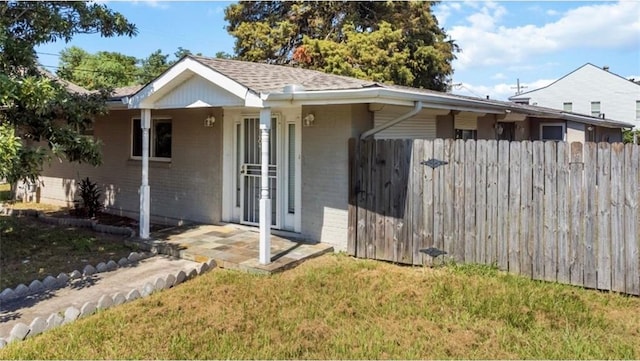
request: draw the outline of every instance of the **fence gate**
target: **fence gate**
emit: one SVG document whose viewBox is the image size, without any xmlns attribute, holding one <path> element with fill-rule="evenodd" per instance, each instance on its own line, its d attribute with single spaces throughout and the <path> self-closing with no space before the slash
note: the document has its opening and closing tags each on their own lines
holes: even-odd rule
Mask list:
<svg viewBox="0 0 640 361">
<path fill-rule="evenodd" d="M 488 140 L 350 140 L 349 144 L 350 159 L 349 228 L 348 252 L 353 256 L 417 265 L 429 264 L 433 258 L 419 251 L 432 247 L 447 252 L 447 256 L 464 263 L 496 264 L 501 269 L 539 279 L 640 295 L 640 146 L 620 143 L 575 143 L 530 141 L 516 142 Z"/>
</svg>

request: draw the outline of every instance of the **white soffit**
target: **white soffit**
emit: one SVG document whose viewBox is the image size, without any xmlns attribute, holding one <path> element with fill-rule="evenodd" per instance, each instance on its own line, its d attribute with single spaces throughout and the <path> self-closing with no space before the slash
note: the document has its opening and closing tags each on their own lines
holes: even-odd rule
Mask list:
<svg viewBox="0 0 640 361">
<path fill-rule="evenodd" d="M 237 104 L 244 104 L 245 106 L 262 107 L 262 102 L 259 95 L 255 94 L 243 85 L 210 68 L 191 58 L 187 57 L 176 64 L 158 78 L 143 88 L 130 99 L 129 104 L 129 108 L 157 108 L 160 100 L 167 97 L 184 83 L 189 81 L 192 78 L 200 78 L 204 80 L 215 88 L 222 89 L 240 100 Z M 202 84 L 192 84 L 190 88 L 202 88 Z M 191 105 L 197 101 L 195 99 L 188 104 L 182 106 Z M 219 106 L 215 103 L 210 106 Z M 203 102 L 209 104 L 205 99 Z"/>
<path fill-rule="evenodd" d="M 155 102 L 155 108 L 189 108 L 202 107 L 225 106 L 240 106 L 245 104 L 243 99 L 197 75 L 181 83 Z"/>
</svg>

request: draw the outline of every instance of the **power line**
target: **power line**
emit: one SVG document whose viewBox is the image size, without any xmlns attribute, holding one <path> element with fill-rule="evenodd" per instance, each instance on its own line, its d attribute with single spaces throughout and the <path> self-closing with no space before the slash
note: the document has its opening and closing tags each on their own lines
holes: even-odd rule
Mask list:
<svg viewBox="0 0 640 361">
<path fill-rule="evenodd" d="M 99 70 L 91 69 L 73 68 L 72 71 L 79 71 L 88 72 L 106 75 L 120 74 L 127 75 L 133 75 L 135 76 L 139 74 L 137 73 L 124 72 L 108 71 L 103 71 Z M 60 69 L 64 67 L 50 65 L 46 65 L 40 64 L 40 66 L 47 68 L 56 69 Z"/>
<path fill-rule="evenodd" d="M 47 55 L 59 57 L 62 56 L 58 53 L 59 54 L 54 53 L 40 52 L 36 52 L 36 54 Z"/>
</svg>

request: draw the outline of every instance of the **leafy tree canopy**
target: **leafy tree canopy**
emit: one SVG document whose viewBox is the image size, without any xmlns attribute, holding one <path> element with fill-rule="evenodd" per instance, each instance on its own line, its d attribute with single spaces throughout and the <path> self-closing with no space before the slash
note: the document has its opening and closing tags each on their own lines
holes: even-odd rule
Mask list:
<svg viewBox="0 0 640 361">
<path fill-rule="evenodd" d="M 137 28 L 123 16 L 101 4 L 80 2 L 30 2 L 10 1 L 0 3 L 0 144 L 2 164 L 0 168 L 0 178 L 5 178 L 12 183 L 22 179 L 35 181 L 50 153 L 58 157 L 77 162 L 86 162 L 96 165 L 100 163 L 99 144 L 91 138 L 82 135 L 83 131 L 91 125 L 93 116 L 106 112 L 106 92 L 91 93 L 71 91 L 71 87 L 37 66 L 35 47 L 42 44 L 59 40 L 69 41 L 75 34 L 99 34 L 105 37 L 124 35 L 134 37 Z"/>
<path fill-rule="evenodd" d="M 57 75 L 63 79 L 92 90 L 96 89 L 110 89 L 138 84 L 142 85 L 150 82 L 184 56 L 193 53 L 189 50 L 181 47 L 174 53 L 174 58 L 170 60 L 170 54 L 164 54 L 161 49 L 156 50 L 147 57 L 140 59 L 120 53 L 101 51 L 94 54 L 89 53 L 76 46 L 62 50 Z"/>
<path fill-rule="evenodd" d="M 58 76 L 75 84 L 77 84 L 91 90 L 102 89 L 108 89 L 132 85 L 136 82 L 138 74 L 137 59 L 131 56 L 127 56 L 117 52 L 112 52 L 100 51 L 95 54 L 91 54 L 78 47 L 75 46 L 62 50 L 60 56 L 60 66 L 57 72 Z"/>
<path fill-rule="evenodd" d="M 229 23 L 227 31 L 236 38 L 235 49 L 237 59 L 299 66 L 331 73 L 422 88 L 445 90 L 448 78 L 453 72 L 451 63 L 459 49 L 440 26 L 431 11 L 432 2 L 404 1 L 320 1 L 316 2 L 286 1 L 242 1 L 225 8 L 225 18 Z"/>
</svg>

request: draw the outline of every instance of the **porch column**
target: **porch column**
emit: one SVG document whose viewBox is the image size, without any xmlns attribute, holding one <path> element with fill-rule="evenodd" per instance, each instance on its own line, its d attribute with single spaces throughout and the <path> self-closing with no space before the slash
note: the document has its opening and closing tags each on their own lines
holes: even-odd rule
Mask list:
<svg viewBox="0 0 640 361">
<path fill-rule="evenodd" d="M 142 181 L 140 189 L 140 202 L 139 233 L 141 239 L 149 239 L 150 197 L 150 189 L 148 179 L 149 153 L 149 132 L 151 120 L 151 113 L 150 109 L 142 109 L 141 112 L 142 147 Z"/>
<path fill-rule="evenodd" d="M 260 110 L 261 152 L 261 191 L 259 215 L 259 229 L 260 233 L 259 244 L 259 262 L 262 264 L 267 264 L 271 262 L 270 247 L 271 208 L 271 202 L 269 192 L 269 132 L 271 124 L 271 108 L 265 108 Z"/>
</svg>

